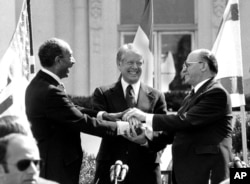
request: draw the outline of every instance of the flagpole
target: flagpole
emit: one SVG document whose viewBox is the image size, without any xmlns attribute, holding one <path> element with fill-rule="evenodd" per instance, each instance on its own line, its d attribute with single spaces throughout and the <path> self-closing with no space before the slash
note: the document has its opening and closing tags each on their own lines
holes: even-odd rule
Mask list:
<svg viewBox="0 0 250 184">
<path fill-rule="evenodd" d="M 30 46 L 30 61 L 29 65 L 30 63 L 30 69 L 29 67 L 30 73 L 31 75 L 35 73 L 35 61 L 33 51 L 33 43 L 32 28 L 31 14 L 30 1 L 31 0 L 27 0 L 27 10 L 28 16 L 29 30 Z"/>
<path fill-rule="evenodd" d="M 248 155 L 247 151 L 248 153 L 247 148 L 247 142 L 246 127 L 245 109 L 244 106 L 241 105 L 240 107 L 241 115 L 241 126 L 242 142 L 242 147 L 243 161 L 248 164 L 248 158 L 247 153 Z"/>
</svg>

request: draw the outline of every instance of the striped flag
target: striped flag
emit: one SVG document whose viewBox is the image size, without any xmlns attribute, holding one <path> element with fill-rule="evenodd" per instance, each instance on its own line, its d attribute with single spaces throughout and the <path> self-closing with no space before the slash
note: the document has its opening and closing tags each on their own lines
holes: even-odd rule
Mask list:
<svg viewBox="0 0 250 184">
<path fill-rule="evenodd" d="M 30 65 L 33 61 L 31 63 L 30 52 L 29 25 L 28 20 L 27 6 L 26 1 L 24 1 L 18 23 L 7 50 L 3 56 L 0 61 L 0 116 L 8 115 L 25 116 L 25 106 L 24 104 L 25 90 L 28 84 L 28 80 L 30 76 L 30 70 L 29 72 Z"/>
<path fill-rule="evenodd" d="M 151 0 L 145 0 L 145 4 L 144 9 L 142 16 L 141 22 L 138 28 L 134 39 L 133 42 L 139 50 L 144 58 L 144 62 L 142 75 L 141 77 L 142 81 L 148 85 L 153 87 L 153 70 L 154 66 L 153 55 L 151 51 L 152 28 L 153 24 L 153 1 Z"/>
<path fill-rule="evenodd" d="M 217 37 L 212 49 L 212 51 L 218 59 L 218 65 L 219 71 L 217 77 L 221 82 L 223 86 L 227 89 L 230 94 L 232 102 L 232 107 L 237 107 L 245 105 L 245 99 L 243 89 L 243 75 L 242 60 L 241 37 L 240 28 L 239 9 L 239 5 L 238 0 L 229 0 L 224 13 L 222 23 Z"/>
</svg>

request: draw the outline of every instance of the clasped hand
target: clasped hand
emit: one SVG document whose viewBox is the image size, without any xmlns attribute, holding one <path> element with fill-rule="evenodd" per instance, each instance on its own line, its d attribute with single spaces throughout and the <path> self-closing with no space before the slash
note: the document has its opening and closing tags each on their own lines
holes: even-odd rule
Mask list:
<svg viewBox="0 0 250 184">
<path fill-rule="evenodd" d="M 145 121 L 146 118 L 145 113 L 140 110 L 136 108 L 131 108 L 122 112 L 116 113 L 110 113 L 104 112 L 102 116 L 103 116 L 103 119 L 111 121 L 119 121 L 121 118 L 125 123 L 126 121 L 129 125 L 123 133 L 123 137 L 129 140 L 138 144 L 144 144 L 147 142 L 146 135 L 146 131 L 147 127 L 143 124 L 142 125 L 141 121 Z"/>
<path fill-rule="evenodd" d="M 141 123 L 141 121 L 145 121 L 145 113 L 138 109 L 134 108 L 133 108 L 131 109 L 130 109 L 126 112 L 124 114 L 122 119 L 129 122 L 129 128 L 125 133 L 124 137 L 129 140 L 138 144 L 142 145 L 147 143 L 146 134 L 146 126 L 143 126 L 145 125 Z"/>
</svg>

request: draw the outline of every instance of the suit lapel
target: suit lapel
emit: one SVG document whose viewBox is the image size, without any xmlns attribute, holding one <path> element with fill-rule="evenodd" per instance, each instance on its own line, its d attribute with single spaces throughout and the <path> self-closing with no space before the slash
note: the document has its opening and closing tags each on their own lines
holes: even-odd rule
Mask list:
<svg viewBox="0 0 250 184">
<path fill-rule="evenodd" d="M 207 91 L 208 88 L 215 82 L 214 79 L 215 78 L 212 78 L 210 79 L 202 85 L 194 95 L 191 100 L 189 104 L 189 107 L 193 105 L 196 101 L 198 97 L 202 95 L 205 91 Z"/>
<path fill-rule="evenodd" d="M 121 111 L 123 111 L 128 108 L 127 103 L 125 99 L 121 83 L 121 81 L 118 81 L 115 85 L 111 90 L 111 96 L 110 94 L 111 99 L 109 100 L 111 100 L 115 110 L 118 112 Z"/>
<path fill-rule="evenodd" d="M 198 89 L 198 91 L 190 98 L 192 99 L 188 99 L 189 97 L 187 96 L 184 100 L 183 104 L 178 112 L 180 113 L 178 114 L 182 114 L 186 112 L 191 107 L 195 104 L 199 96 L 201 96 L 214 82 L 214 78 L 212 78 L 210 79 Z"/>
<path fill-rule="evenodd" d="M 141 83 L 137 101 L 136 107 L 144 111 L 148 112 L 150 110 L 148 109 L 152 107 L 153 100 L 154 102 L 155 97 L 152 92 L 152 90 L 143 84 Z M 125 99 L 121 83 L 119 80 L 111 90 L 111 100 L 113 105 L 117 112 L 126 110 L 128 108 L 127 103 Z"/>
<path fill-rule="evenodd" d="M 148 112 L 150 107 L 151 108 L 152 108 L 152 104 L 155 98 L 155 97 L 152 92 L 152 90 L 146 86 L 142 83 L 141 82 L 139 93 L 136 107 L 139 109 L 144 110 L 142 111 Z"/>
</svg>

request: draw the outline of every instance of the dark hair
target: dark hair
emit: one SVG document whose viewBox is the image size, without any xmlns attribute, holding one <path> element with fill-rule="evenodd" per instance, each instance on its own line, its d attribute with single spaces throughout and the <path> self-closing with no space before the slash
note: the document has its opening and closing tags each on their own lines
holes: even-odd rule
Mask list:
<svg viewBox="0 0 250 184">
<path fill-rule="evenodd" d="M 210 69 L 214 74 L 217 74 L 218 72 L 218 65 L 217 60 L 214 54 L 210 51 L 206 49 L 201 49 L 200 56 L 202 60 L 207 62 Z"/>
<path fill-rule="evenodd" d="M 38 54 L 40 61 L 41 65 L 44 67 L 50 67 L 54 65 L 55 59 L 58 55 L 59 56 L 63 54 L 62 40 L 56 38 L 52 38 L 46 41 L 40 46 Z"/>
<path fill-rule="evenodd" d="M 6 161 L 7 145 L 8 147 L 9 140 L 4 137 L 0 138 L 0 164 L 3 164 L 1 165 L 5 166 L 4 164 Z M 7 168 L 4 167 L 5 171 Z"/>
<path fill-rule="evenodd" d="M 28 132 L 21 123 L 22 122 L 18 122 L 19 120 L 20 119 L 16 116 L 4 116 L 0 118 L 0 138 L 12 133 L 17 133 L 25 135 L 28 135 Z"/>
</svg>

